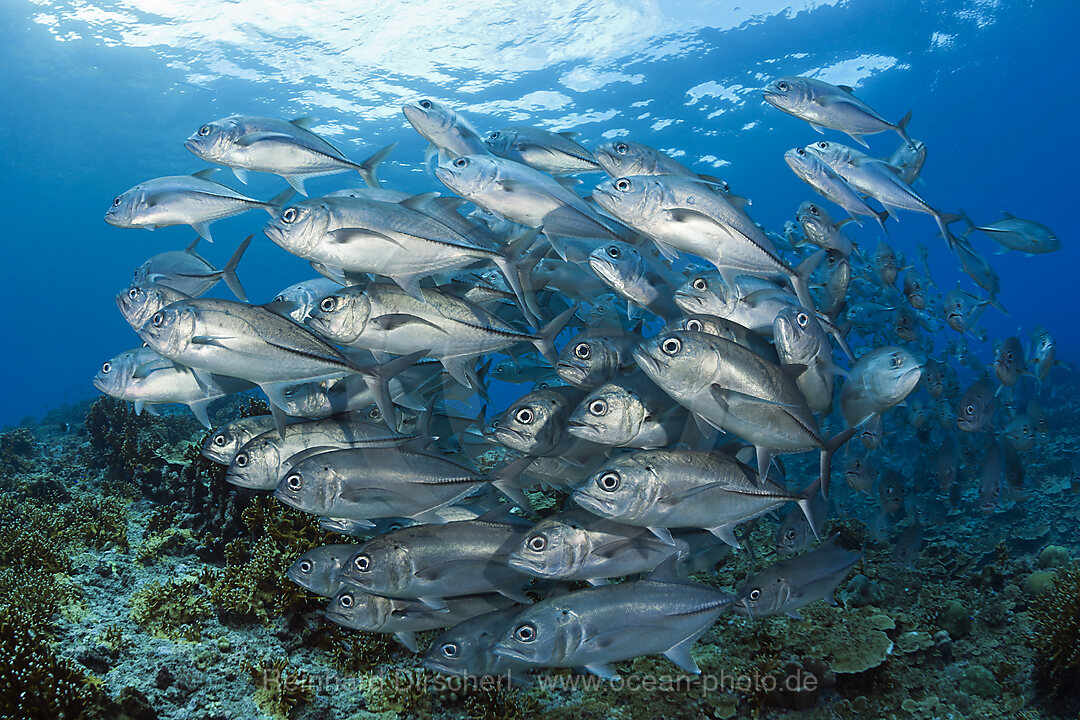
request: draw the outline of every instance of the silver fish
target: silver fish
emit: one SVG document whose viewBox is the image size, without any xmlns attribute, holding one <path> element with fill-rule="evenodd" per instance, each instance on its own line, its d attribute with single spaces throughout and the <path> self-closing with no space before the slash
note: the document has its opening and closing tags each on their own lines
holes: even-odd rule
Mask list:
<svg viewBox="0 0 1080 720">
<path fill-rule="evenodd" d="M 224 268 L 219 270 L 198 254 L 196 250 L 199 239 L 195 239 L 185 250 L 160 253 L 148 259 L 134 272 L 133 285 L 140 285 L 150 283 L 173 290 L 189 297 L 198 297 L 206 293 L 222 279 L 236 297 L 244 302 L 248 300 L 236 274 L 236 269 L 245 251 L 250 244 L 252 236 L 248 236 L 238 247 Z"/>
<path fill-rule="evenodd" d="M 803 147 L 797 147 L 788 150 L 783 158 L 791 170 L 802 180 L 813 188 L 819 195 L 843 208 L 857 222 L 859 216 L 873 217 L 884 230 L 884 222 L 889 215 L 888 211 L 877 211 L 870 207 L 863 198 L 842 176 L 823 160 Z"/>
<path fill-rule="evenodd" d="M 664 447 L 678 441 L 685 428 L 687 417 L 686 412 L 644 375 L 637 373 L 602 385 L 593 390 L 580 403 L 568 419 L 568 432 L 576 437 L 606 446 L 645 449 Z"/>
<path fill-rule="evenodd" d="M 577 388 L 563 386 L 531 391 L 515 401 L 500 415 L 492 434 L 498 442 L 512 449 L 534 456 L 565 456 L 574 444 L 592 449 L 592 445 L 567 433 L 568 419 L 583 398 L 585 392 Z"/>
<path fill-rule="evenodd" d="M 274 418 L 270 415 L 262 415 L 242 418 L 227 423 L 213 431 L 207 438 L 202 449 L 203 456 L 219 464 L 229 466 L 242 446 L 255 437 L 271 430 L 275 427 Z"/>
<path fill-rule="evenodd" d="M 1050 228 L 1037 222 L 1016 217 L 1008 213 L 1004 213 L 1004 218 L 985 225 L 976 225 L 963 211 L 961 215 L 967 226 L 965 237 L 975 231 L 983 232 L 1001 246 L 1001 252 L 1013 250 L 1029 254 L 1053 253 L 1061 248 L 1060 241 Z"/>
<path fill-rule="evenodd" d="M 481 520 L 465 520 L 443 524 L 421 525 L 394 530 L 374 538 L 358 548 L 344 566 L 342 579 L 368 592 L 386 597 L 415 599 L 432 608 L 444 607 L 444 598 L 487 593 L 500 593 L 524 602 L 520 587 L 528 582 L 529 577 L 507 564 L 507 559 L 520 540 L 521 530 L 517 525 Z"/>
<path fill-rule="evenodd" d="M 436 149 L 451 158 L 472 155 L 489 153 L 489 149 L 480 136 L 463 116 L 439 101 L 429 98 L 416 98 L 403 105 L 402 110 L 407 120 L 417 132 L 431 143 L 429 154 Z"/>
<path fill-rule="evenodd" d="M 378 187 L 379 183 L 375 173 L 378 165 L 389 155 L 395 145 L 384 148 L 361 163 L 352 162 L 337 148 L 310 129 L 315 122 L 314 118 L 306 117 L 290 120 L 250 116 L 231 116 L 204 124 L 186 140 L 185 147 L 201 159 L 230 167 L 241 182 L 246 183 L 248 171 L 268 172 L 282 176 L 297 193 L 308 195 L 303 184 L 309 178 L 354 170 L 359 172 L 369 186 Z"/>
<path fill-rule="evenodd" d="M 579 388 L 588 389 L 594 388 L 611 379 L 620 371 L 633 362 L 631 352 L 640 336 L 632 332 L 624 332 L 619 328 L 587 328 L 572 338 L 559 354 L 555 367 L 557 374 L 567 382 Z"/>
<path fill-rule="evenodd" d="M 670 536 L 665 529 L 673 527 L 706 529 L 731 546 L 740 547 L 733 531 L 735 527 L 793 501 L 813 520 L 810 500 L 817 491 L 816 481 L 804 493 L 792 493 L 768 479 L 763 483 L 756 482 L 752 468 L 723 455 L 679 450 L 643 450 L 619 457 L 603 466 L 573 494 L 572 499 L 590 512 L 621 523 L 650 528 L 657 536 L 667 540 Z"/>
<path fill-rule="evenodd" d="M 200 237 L 212 242 L 208 225 L 212 221 L 240 214 L 249 210 L 261 208 L 273 215 L 277 211 L 280 200 L 265 202 L 249 197 L 210 179 L 217 169 L 207 169 L 191 175 L 169 176 L 152 179 L 134 186 L 114 199 L 104 218 L 107 223 L 120 228 L 144 228 L 152 230 L 157 228 L 178 225 L 190 225 Z"/>
<path fill-rule="evenodd" d="M 553 174 L 571 174 L 601 170 L 601 166 L 587 149 L 575 141 L 579 134 L 575 132 L 553 132 L 533 127 L 509 127 L 487 133 L 484 137 L 484 142 L 493 154 L 522 163 L 541 171 Z"/>
<path fill-rule="evenodd" d="M 844 417 L 850 428 L 858 426 L 900 402 L 915 388 L 921 375 L 921 367 L 915 357 L 902 348 L 889 346 L 876 348 L 863 354 L 851 369 L 841 389 L 840 403 Z"/>
<path fill-rule="evenodd" d="M 861 144 L 867 146 L 863 136 L 892 130 L 898 133 L 908 145 L 914 147 L 914 143 L 907 135 L 906 128 L 911 116 L 910 112 L 897 123 L 891 123 L 854 95 L 854 89 L 845 85 L 834 85 L 814 78 L 790 76 L 772 81 L 764 90 L 763 95 L 766 102 L 784 112 L 804 120 L 820 132 L 825 128 L 834 129 L 845 133 Z"/>
<path fill-rule="evenodd" d="M 806 201 L 802 203 L 797 211 L 797 219 L 807 240 L 814 245 L 823 249 L 836 251 L 845 256 L 850 256 L 854 249 L 853 243 L 843 234 L 842 229 L 850 220 L 836 222 L 823 207 L 815 203 Z"/>
<path fill-rule="evenodd" d="M 507 634 L 494 647 L 496 654 L 533 665 L 548 667 L 581 667 L 606 679 L 619 678 L 609 663 L 645 655 L 662 654 L 686 672 L 697 675 L 700 671 L 690 652 L 692 645 L 733 601 L 731 597 L 707 586 L 685 582 L 674 574 L 671 560 L 644 580 L 581 590 L 544 600 L 522 611 Z"/>
<path fill-rule="evenodd" d="M 798 609 L 822 599 L 834 605 L 833 591 L 863 555 L 845 550 L 838 545 L 839 534 L 835 534 L 815 549 L 795 557 L 777 562 L 746 581 L 736 597 L 738 603 L 735 608 L 757 618 L 783 613 L 799 619 Z"/>
<path fill-rule="evenodd" d="M 610 240 L 591 252 L 588 258 L 589 267 L 610 287 L 628 302 L 628 316 L 632 319 L 637 316 L 636 305 L 666 320 L 672 320 L 680 315 L 679 309 L 672 300 L 673 289 L 670 285 L 665 267 L 652 261 L 638 248 L 626 242 Z"/>
<path fill-rule="evenodd" d="M 105 362 L 93 380 L 94 387 L 113 397 L 134 403 L 136 415 L 146 409 L 152 413 L 154 405 L 172 403 L 186 404 L 202 424 L 209 429 L 211 425 L 207 413 L 207 406 L 216 399 L 254 388 L 252 384 L 234 377 L 211 375 L 197 378 L 191 369 L 161 356 L 150 348 L 144 346 L 121 354 Z"/>
<path fill-rule="evenodd" d="M 356 544 L 330 544 L 317 547 L 305 553 L 287 569 L 286 576 L 301 587 L 317 595 L 325 597 L 333 597 L 348 584 L 341 577 L 343 567 L 355 553 L 360 546 Z"/>
<path fill-rule="evenodd" d="M 494 646 L 509 630 L 512 622 L 522 611 L 521 606 L 512 606 L 478 615 L 464 621 L 447 630 L 433 641 L 423 660 L 424 668 L 450 676 L 463 676 L 467 678 L 510 676 L 514 682 L 527 683 L 527 671 L 529 664 L 494 654 Z"/>
<path fill-rule="evenodd" d="M 832 402 L 834 378 L 841 371 L 832 361 L 832 349 L 825 331 L 813 313 L 797 306 L 787 306 L 778 313 L 774 322 L 773 335 L 778 356 L 785 366 L 802 367 L 802 371 L 795 376 L 795 381 L 805 397 L 811 410 L 815 412 L 828 412 Z"/>
<path fill-rule="evenodd" d="M 160 310 L 171 303 L 191 297 L 179 291 L 147 281 L 139 283 L 133 284 L 115 296 L 116 303 L 121 313 L 130 325 L 136 332 Z"/>
<path fill-rule="evenodd" d="M 284 474 L 301 461 L 319 453 L 349 448 L 378 448 L 397 447 L 416 439 L 416 435 L 404 435 L 384 426 L 363 422 L 348 422 L 336 420 L 318 420 L 289 424 L 280 435 L 275 428 L 253 438 L 243 445 L 230 463 L 226 480 L 237 486 L 261 490 L 271 490 L 276 488 Z"/>
</svg>

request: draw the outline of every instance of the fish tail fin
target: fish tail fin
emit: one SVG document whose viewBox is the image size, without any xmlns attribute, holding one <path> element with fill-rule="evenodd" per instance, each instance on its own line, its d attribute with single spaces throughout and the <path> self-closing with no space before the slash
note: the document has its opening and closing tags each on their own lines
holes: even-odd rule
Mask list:
<svg viewBox="0 0 1080 720">
<path fill-rule="evenodd" d="M 793 269 L 790 282 L 801 304 L 810 311 L 815 308 L 809 289 L 809 282 L 810 276 L 826 255 L 826 250 L 819 250 L 802 261 Z"/>
<path fill-rule="evenodd" d="M 885 235 L 888 236 L 888 231 L 885 225 L 885 222 L 890 216 L 889 210 L 884 209 L 879 212 L 873 212 L 874 216 L 882 230 Z"/>
<path fill-rule="evenodd" d="M 359 164 L 357 168 L 367 186 L 373 188 L 380 188 L 381 184 L 376 174 L 379 164 L 383 162 L 396 147 L 398 143 L 395 142 L 381 149 Z"/>
<path fill-rule="evenodd" d="M 1010 315 L 1009 311 L 997 300 L 995 295 L 991 295 L 986 303 L 998 310 L 1005 315 Z"/>
<path fill-rule="evenodd" d="M 523 282 L 522 259 L 535 242 L 538 233 L 534 228 L 520 234 L 507 244 L 493 260 L 499 268 L 515 296 L 519 308 L 526 319 L 535 325 L 540 323 L 540 312 L 535 294 L 530 282 Z"/>
<path fill-rule="evenodd" d="M 977 229 L 973 221 L 962 207 L 959 211 L 959 219 L 963 220 L 965 224 L 965 229 L 962 236 L 966 238 Z"/>
<path fill-rule="evenodd" d="M 801 492 L 797 502 L 806 519 L 815 538 L 820 541 L 817 529 L 821 520 L 817 515 L 813 505 L 813 501 L 816 495 L 822 486 L 822 478 L 818 477 L 806 489 Z"/>
<path fill-rule="evenodd" d="M 913 151 L 918 149 L 907 133 L 907 126 L 911 119 L 912 111 L 909 111 L 896 125 L 897 132 Z"/>
<path fill-rule="evenodd" d="M 277 214 L 291 199 L 295 195 L 295 191 L 291 186 L 286 189 L 269 200 L 265 203 L 264 208 L 270 216 L 276 218 Z"/>
<path fill-rule="evenodd" d="M 554 347 L 554 340 L 570 321 L 577 310 L 577 306 L 572 306 L 550 321 L 541 331 L 538 337 L 533 340 L 534 345 L 554 368 L 557 361 L 557 354 Z"/>
<path fill-rule="evenodd" d="M 428 349 L 395 358 L 389 361 L 376 366 L 363 368 L 355 367 L 374 396 L 377 406 L 382 414 L 384 422 L 393 430 L 397 430 L 397 415 L 389 387 L 389 380 L 403 370 L 411 366 L 418 360 L 428 354 Z"/>
<path fill-rule="evenodd" d="M 249 235 L 237 248 L 222 271 L 222 279 L 237 298 L 244 302 L 249 301 L 236 273 L 236 269 L 244 253 L 252 241 L 253 235 Z"/>
<path fill-rule="evenodd" d="M 819 478 L 822 496 L 827 498 L 830 484 L 832 458 L 835 452 L 847 442 L 857 431 L 857 427 L 850 427 L 832 437 L 821 450 L 820 463 L 820 474 Z"/>
<path fill-rule="evenodd" d="M 530 456 L 525 456 L 504 465 L 495 471 L 495 478 L 491 481 L 492 485 L 524 510 L 529 511 L 533 510 L 531 504 L 521 488 L 517 487 L 516 482 L 517 477 L 536 459 Z"/>
</svg>

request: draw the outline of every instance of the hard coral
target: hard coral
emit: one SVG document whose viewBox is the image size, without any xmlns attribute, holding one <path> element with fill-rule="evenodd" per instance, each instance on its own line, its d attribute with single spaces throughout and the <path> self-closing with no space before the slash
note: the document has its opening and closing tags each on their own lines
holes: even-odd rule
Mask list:
<svg viewBox="0 0 1080 720">
<path fill-rule="evenodd" d="M 288 660 L 274 660 L 249 665 L 252 682 L 255 687 L 254 701 L 258 708 L 271 717 L 285 719 L 299 706 L 308 702 L 314 697 L 314 688 L 310 678 L 300 669 L 288 669 Z"/>
<path fill-rule="evenodd" d="M 190 576 L 182 578 L 172 578 L 164 582 L 148 582 L 130 597 L 130 614 L 133 620 L 146 630 L 157 636 L 177 640 L 195 641 L 201 638 L 201 624 L 213 615 L 210 603 L 198 578 Z"/>
</svg>

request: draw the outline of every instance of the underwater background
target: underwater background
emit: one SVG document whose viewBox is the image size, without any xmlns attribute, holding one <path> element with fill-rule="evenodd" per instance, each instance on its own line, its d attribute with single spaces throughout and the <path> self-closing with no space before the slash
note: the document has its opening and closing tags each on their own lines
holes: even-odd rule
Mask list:
<svg viewBox="0 0 1080 720">
<path fill-rule="evenodd" d="M 798 619 L 724 616 L 694 650 L 704 673 L 740 677 L 810 673 L 823 682 L 813 691 L 694 685 L 649 692 L 563 685 L 457 691 L 414 682 L 419 659 L 387 636 L 347 631 L 320 618 L 320 600 L 284 579 L 283 572 L 304 550 L 340 539 L 272 498 L 225 484 L 222 469 L 198 454 L 206 432 L 184 408 L 155 418 L 97 393 L 89 382 L 104 361 L 138 342 L 112 300 L 147 256 L 186 247 L 196 235 L 186 226 L 140 231 L 110 227 L 101 219 L 115 195 L 150 177 L 190 174 L 208 166 L 184 148 L 184 139 L 212 119 L 235 115 L 319 118 L 313 129 L 356 161 L 397 142 L 378 172 L 385 187 L 417 193 L 447 191 L 424 164 L 425 142 L 402 116 L 401 104 L 417 95 L 438 98 L 466 116 L 480 133 L 517 124 L 578 133 L 584 147 L 630 138 L 663 150 L 699 172 L 719 176 L 750 200 L 755 221 L 779 234 L 801 202 L 817 197 L 784 165 L 784 151 L 823 137 L 762 101 L 761 89 L 776 77 L 802 75 L 848 86 L 892 122 L 912 111 L 910 133 L 929 147 L 919 191 L 945 212 L 965 211 L 981 224 L 1011 212 L 1055 229 L 1062 249 L 1045 255 L 993 254 L 994 243 L 976 234 L 973 241 L 1001 279 L 997 299 L 1009 312 L 985 311 L 978 322 L 987 339 L 965 338 L 971 355 L 992 371 L 995 342 L 1016 335 L 1026 347 L 1035 325 L 1054 336 L 1058 360 L 1073 367 L 1080 348 L 1074 287 L 1080 252 L 1072 237 L 1076 183 L 1072 129 L 1080 106 L 1075 85 L 1080 7 L 1063 1 L 579 2 L 219 2 L 5 0 L 0 6 L 0 43 L 6 98 L 0 109 L 7 225 L 3 273 L 8 308 L 0 457 L 0 717 L 259 718 L 474 717 L 678 718 L 783 717 L 1011 718 L 1076 717 L 1080 669 L 1080 532 L 1080 403 L 1076 373 L 1059 366 L 1039 385 L 1023 384 L 1046 417 L 1034 447 L 1023 452 L 1024 476 L 1000 511 L 981 513 L 976 497 L 986 450 L 971 448 L 951 497 L 925 478 L 943 431 L 920 437 L 901 408 L 891 411 L 874 464 L 900 473 L 926 528 L 914 561 L 895 557 L 910 516 L 881 521 L 880 496 L 844 488 L 839 455 L 832 479 L 842 500 L 825 527 L 865 557 L 837 592 L 839 608 L 816 602 Z M 245 235 L 256 235 L 237 272 L 252 303 L 266 302 L 312 269 L 262 236 L 262 212 L 218 220 L 198 252 L 221 268 Z M 885 238 L 871 222 L 846 231 L 868 251 L 884 239 L 911 264 L 925 244 L 930 275 L 943 294 L 957 285 L 982 297 L 926 216 L 901 212 Z M 758 554 L 733 553 L 711 581 L 730 590 L 772 557 L 777 524 L 762 520 L 744 538 Z M 284 189 L 282 178 L 256 173 L 245 187 L 224 170 L 216 179 L 263 200 Z M 254 394 L 214 404 L 213 423 L 266 411 Z M 653 656 L 620 663 L 627 674 L 673 673 L 675 667 Z M 359 183 L 355 175 L 309 179 L 311 196 Z M 525 390 L 500 384 L 493 389 L 489 419 Z M 888 132 L 868 137 L 872 155 L 888 157 L 901 140 Z M 960 335 L 939 323 L 933 343 L 938 356 Z M 816 455 L 788 462 L 789 475 L 816 471 Z M 976 375 L 955 360 L 965 389 Z"/>
</svg>

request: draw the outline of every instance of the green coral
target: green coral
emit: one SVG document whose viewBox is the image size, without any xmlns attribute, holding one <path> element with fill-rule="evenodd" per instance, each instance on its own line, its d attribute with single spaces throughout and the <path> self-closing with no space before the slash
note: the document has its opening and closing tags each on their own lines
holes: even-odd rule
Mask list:
<svg viewBox="0 0 1080 720">
<path fill-rule="evenodd" d="M 286 720 L 299 706 L 309 702 L 314 696 L 314 686 L 309 676 L 301 670 L 288 668 L 288 661 L 279 659 L 248 665 L 252 682 L 255 687 L 254 702 L 260 710 L 271 717 Z"/>
<path fill-rule="evenodd" d="M 5 477 L 31 469 L 33 465 L 33 459 L 37 452 L 35 440 L 30 430 L 24 427 L 17 427 L 0 434 L 0 475 Z"/>
<path fill-rule="evenodd" d="M 196 641 L 200 639 L 202 624 L 213 615 L 213 611 L 204 587 L 197 577 L 188 576 L 181 578 L 171 578 L 163 582 L 152 581 L 145 584 L 133 594 L 129 600 L 131 618 L 143 629 L 158 637 L 180 640 Z"/>
<path fill-rule="evenodd" d="M 302 554 L 313 548 L 333 541 L 333 537 L 320 529 L 316 518 L 286 507 L 271 498 L 259 497 L 241 513 L 241 517 L 247 532 L 246 536 L 230 542 L 225 549 L 226 565 L 213 571 L 210 594 L 215 606 L 232 618 L 240 621 L 269 623 L 278 618 L 296 612 L 316 599 L 310 593 L 285 579 L 285 571 Z"/>
</svg>

